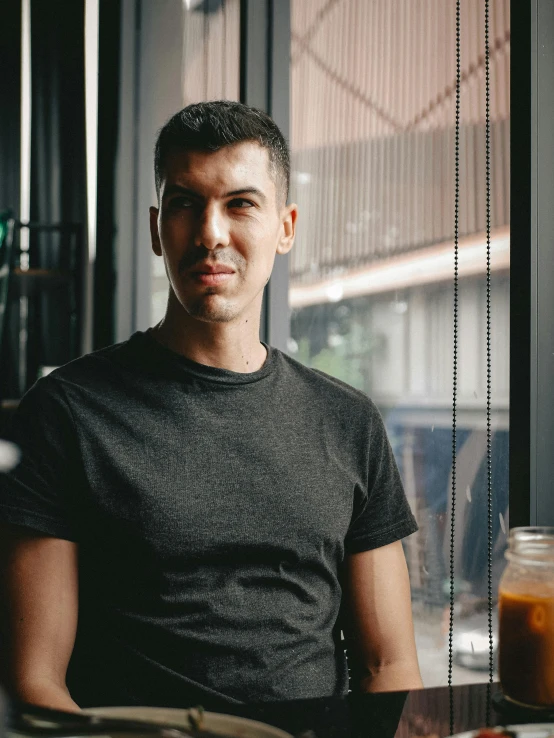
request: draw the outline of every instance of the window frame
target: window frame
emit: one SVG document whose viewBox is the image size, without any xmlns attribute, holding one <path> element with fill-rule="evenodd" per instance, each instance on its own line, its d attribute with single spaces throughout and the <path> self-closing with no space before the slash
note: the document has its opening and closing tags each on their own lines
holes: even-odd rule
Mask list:
<svg viewBox="0 0 554 738">
<path fill-rule="evenodd" d="M 549 195 L 554 188 L 554 6 L 547 0 L 533 0 L 528 4 L 511 0 L 511 194 L 510 347 L 510 527 L 522 525 L 554 525 L 554 497 L 549 489 L 554 473 L 554 458 L 551 447 L 554 436 L 554 389 L 550 380 L 554 373 L 554 277 L 552 270 L 554 247 L 551 236 L 554 228 L 554 213 L 549 202 Z"/>
<path fill-rule="evenodd" d="M 549 193 L 554 191 L 554 9 L 551 0 L 530 0 L 529 4 L 511 0 L 511 167 L 510 374 L 510 525 L 554 525 L 554 497 L 548 488 L 554 476 L 554 455 L 550 449 L 554 435 L 554 388 L 549 380 L 554 374 L 554 276 L 551 266 L 554 260 L 554 244 L 549 236 L 554 230 L 554 211 L 549 204 Z M 144 247 L 147 223 L 133 193 L 132 180 L 146 181 L 151 164 L 151 131 L 145 131 L 143 107 L 148 104 L 148 92 L 140 83 L 142 47 L 141 0 L 122 0 L 121 81 L 120 133 L 125 123 L 126 138 L 121 138 L 118 166 L 117 218 L 119 229 L 116 252 L 118 279 L 116 298 L 116 340 L 125 340 L 132 331 L 147 327 L 150 291 L 150 250 Z M 241 101 L 264 108 L 273 117 L 287 138 L 289 134 L 290 88 L 290 0 L 241 0 Z M 288 301 L 289 279 L 289 256 L 279 256 L 264 294 L 260 338 L 283 351 L 288 351 L 290 312 Z"/>
</svg>

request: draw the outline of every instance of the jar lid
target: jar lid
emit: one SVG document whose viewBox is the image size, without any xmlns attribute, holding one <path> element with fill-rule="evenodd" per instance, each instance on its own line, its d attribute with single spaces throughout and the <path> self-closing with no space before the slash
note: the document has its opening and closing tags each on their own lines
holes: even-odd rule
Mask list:
<svg viewBox="0 0 554 738">
<path fill-rule="evenodd" d="M 554 527 L 548 527 L 531 526 L 527 527 L 516 527 L 510 530 L 508 542 L 509 544 L 508 557 L 512 554 L 532 562 L 541 563 L 554 563 Z"/>
</svg>

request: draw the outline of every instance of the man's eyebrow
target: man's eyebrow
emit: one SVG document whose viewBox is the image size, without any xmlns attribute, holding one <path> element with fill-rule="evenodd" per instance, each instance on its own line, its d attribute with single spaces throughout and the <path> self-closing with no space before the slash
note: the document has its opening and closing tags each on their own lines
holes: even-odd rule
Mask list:
<svg viewBox="0 0 554 738">
<path fill-rule="evenodd" d="M 225 197 L 238 196 L 238 195 L 251 194 L 256 196 L 264 202 L 268 199 L 262 191 L 257 188 L 253 187 L 246 187 L 240 189 L 231 191 L 226 193 Z"/>
<path fill-rule="evenodd" d="M 163 199 L 176 194 L 185 195 L 200 200 L 204 199 L 202 195 L 191 189 L 178 184 L 169 184 L 164 190 L 162 198 Z M 250 194 L 256 196 L 265 203 L 267 201 L 267 197 L 262 191 L 255 187 L 245 187 L 225 193 L 224 197 L 229 197 Z"/>
<path fill-rule="evenodd" d="M 198 199 L 202 199 L 200 194 L 190 189 L 180 185 L 176 184 L 171 184 L 164 189 L 162 199 L 170 196 L 176 194 L 186 195 Z"/>
</svg>

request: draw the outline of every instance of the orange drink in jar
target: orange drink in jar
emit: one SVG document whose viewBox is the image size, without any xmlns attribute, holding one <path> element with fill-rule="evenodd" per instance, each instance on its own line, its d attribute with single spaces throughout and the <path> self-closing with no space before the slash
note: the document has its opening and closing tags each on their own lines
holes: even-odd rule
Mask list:
<svg viewBox="0 0 554 738">
<path fill-rule="evenodd" d="M 499 584 L 499 669 L 501 685 L 505 696 L 515 702 L 532 707 L 554 707 L 554 528 L 515 528 L 510 531 L 509 548 L 506 555 L 509 562 Z"/>
</svg>

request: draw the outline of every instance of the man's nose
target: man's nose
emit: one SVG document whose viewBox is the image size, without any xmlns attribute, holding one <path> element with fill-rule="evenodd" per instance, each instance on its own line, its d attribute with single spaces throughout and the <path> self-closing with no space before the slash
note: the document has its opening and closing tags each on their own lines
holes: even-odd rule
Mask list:
<svg viewBox="0 0 554 738">
<path fill-rule="evenodd" d="M 227 246 L 229 240 L 227 219 L 219 207 L 215 204 L 208 204 L 202 211 L 199 217 L 195 240 L 195 245 L 199 246 L 203 245 L 206 249 L 214 249 L 220 246 Z"/>
</svg>

